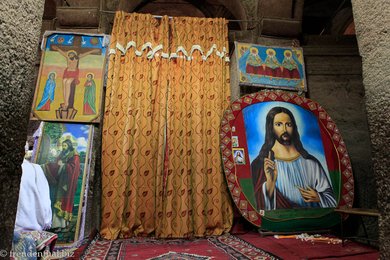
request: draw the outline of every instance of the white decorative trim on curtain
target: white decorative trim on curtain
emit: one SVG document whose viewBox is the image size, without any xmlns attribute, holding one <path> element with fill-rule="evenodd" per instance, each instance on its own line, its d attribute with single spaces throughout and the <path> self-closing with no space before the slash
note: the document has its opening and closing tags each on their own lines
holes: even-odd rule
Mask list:
<svg viewBox="0 0 390 260">
<path fill-rule="evenodd" d="M 209 50 L 205 53 L 200 45 L 193 45 L 189 53 L 186 49 L 182 46 L 177 47 L 176 52 L 169 53 L 163 52 L 162 53 L 163 47 L 162 43 L 153 48 L 152 43 L 148 42 L 143 44 L 138 51 L 135 41 L 131 41 L 127 43 L 126 48 L 124 48 L 121 44 L 117 43 L 115 49 L 112 47 L 109 51 L 109 55 L 117 54 L 116 53 L 118 49 L 121 53 L 121 55 L 125 55 L 128 50 L 133 47 L 134 52 L 137 56 L 141 56 L 144 51 L 148 48 L 151 50 L 147 53 L 147 59 L 153 59 L 157 52 L 161 52 L 161 56 L 166 59 L 179 58 L 184 58 L 188 60 L 193 60 L 193 54 L 197 49 L 202 55 L 202 59 L 205 60 L 211 55 L 212 55 L 214 51 L 216 55 L 222 59 L 228 62 L 230 61 L 227 51 L 225 47 L 222 48 L 222 51 L 218 51 L 217 45 L 213 44 Z M 181 55 L 177 54 L 181 51 Z"/>
</svg>

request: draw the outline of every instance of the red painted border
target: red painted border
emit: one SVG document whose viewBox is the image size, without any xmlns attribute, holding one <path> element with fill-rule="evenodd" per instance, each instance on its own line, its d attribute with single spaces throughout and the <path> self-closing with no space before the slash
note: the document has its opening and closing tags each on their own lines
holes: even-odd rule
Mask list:
<svg viewBox="0 0 390 260">
<path fill-rule="evenodd" d="M 328 155 L 330 153 L 334 155 L 338 158 L 338 162 L 329 162 L 335 166 L 334 169 L 338 168 L 341 173 L 341 192 L 338 206 L 343 206 L 351 208 L 353 204 L 354 194 L 354 183 L 351 164 L 346 148 L 345 144 L 336 125 L 331 118 L 319 104 L 307 98 L 301 97 L 295 94 L 276 91 L 263 91 L 246 95 L 233 102 L 225 112 L 221 122 L 221 128 L 220 133 L 222 158 L 224 167 L 224 171 L 228 186 L 234 202 L 241 213 L 248 221 L 259 227 L 261 226 L 261 218 L 263 212 L 258 213 L 247 200 L 236 177 L 236 169 L 232 152 L 232 129 L 236 118 L 241 111 L 248 106 L 258 103 L 270 101 L 279 101 L 291 103 L 299 106 L 313 113 L 318 119 L 320 123 L 321 133 L 322 136 L 327 135 L 332 142 L 334 148 L 324 152 Z"/>
</svg>

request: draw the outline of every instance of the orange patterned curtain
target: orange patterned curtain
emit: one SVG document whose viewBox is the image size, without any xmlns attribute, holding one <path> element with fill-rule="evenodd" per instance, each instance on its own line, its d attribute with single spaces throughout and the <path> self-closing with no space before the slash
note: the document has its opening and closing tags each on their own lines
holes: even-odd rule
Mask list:
<svg viewBox="0 0 390 260">
<path fill-rule="evenodd" d="M 162 218 L 157 218 L 159 234 L 164 237 L 188 236 L 192 234 L 196 236 L 221 234 L 225 230 L 230 230 L 232 210 L 221 167 L 221 158 L 219 146 L 219 128 L 224 109 L 227 107 L 230 98 L 229 71 L 229 63 L 225 60 L 227 48 L 227 28 L 225 19 L 211 19 L 187 18 L 174 18 L 170 21 L 172 34 L 171 49 L 177 58 L 171 59 L 170 66 L 168 98 L 167 145 L 167 168 L 165 194 L 157 210 L 162 209 Z"/>
<path fill-rule="evenodd" d="M 222 171 L 219 144 L 219 127 L 222 114 L 229 101 L 229 71 L 227 59 L 227 27 L 224 19 L 168 18 L 156 19 L 149 15 L 118 12 L 116 16 L 110 46 L 110 55 L 103 130 L 103 141 L 102 220 L 101 233 L 104 238 L 110 239 L 123 238 L 138 235 L 153 235 L 157 237 L 181 237 L 217 235 L 229 230 L 232 224 L 232 208 Z"/>
</svg>

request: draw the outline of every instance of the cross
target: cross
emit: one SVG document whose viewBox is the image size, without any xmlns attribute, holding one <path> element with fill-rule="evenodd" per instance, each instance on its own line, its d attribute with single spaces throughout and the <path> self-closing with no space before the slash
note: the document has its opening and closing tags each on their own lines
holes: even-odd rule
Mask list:
<svg viewBox="0 0 390 260">
<path fill-rule="evenodd" d="M 62 85 L 63 89 L 64 102 L 56 112 L 56 117 L 59 118 L 73 119 L 77 112 L 77 110 L 73 108 L 74 104 L 75 90 L 76 87 L 79 83 L 79 60 L 84 57 L 88 55 L 94 54 L 101 55 L 102 50 L 99 48 L 94 48 L 82 47 L 82 37 L 79 35 L 73 35 L 73 45 L 62 45 L 61 36 L 58 36 L 57 41 L 60 44 L 50 44 L 50 51 L 56 51 L 62 55 L 66 59 L 67 65 L 62 77 L 63 79 Z M 91 40 L 96 39 L 98 44 L 99 42 L 98 38 L 91 38 Z"/>
<path fill-rule="evenodd" d="M 50 44 L 50 49 L 51 51 L 55 51 L 53 48 L 53 46 L 57 46 L 61 48 L 60 49 L 66 52 L 72 50 L 74 50 L 80 55 L 86 52 L 93 50 L 97 50 L 97 48 L 90 48 L 82 47 L 82 39 L 81 35 L 74 35 L 73 44 L 74 45 L 70 45 L 54 44 Z M 101 54 L 101 50 L 99 47 L 99 55 Z M 57 37 L 62 37 L 60 36 L 59 36 Z"/>
</svg>

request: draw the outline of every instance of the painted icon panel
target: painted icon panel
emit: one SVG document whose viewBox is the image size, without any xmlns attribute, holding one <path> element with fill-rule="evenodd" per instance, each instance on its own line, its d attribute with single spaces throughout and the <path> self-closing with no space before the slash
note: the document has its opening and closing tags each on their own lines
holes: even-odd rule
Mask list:
<svg viewBox="0 0 390 260">
<path fill-rule="evenodd" d="M 102 92 L 104 81 L 105 66 L 108 38 L 106 35 L 98 34 L 78 34 L 62 32 L 46 32 L 43 39 L 41 64 L 39 73 L 37 83 L 33 106 L 33 117 L 41 120 L 50 121 L 89 122 L 99 121 L 99 117 L 101 112 Z"/>
<path fill-rule="evenodd" d="M 353 197 L 353 180 L 350 162 L 344 143 L 336 126 L 329 116 L 320 105 L 315 102 L 292 93 L 286 93 L 279 91 L 267 91 L 248 95 L 236 100 L 226 112 L 222 121 L 221 133 L 222 139 L 221 146 L 223 157 L 225 173 L 233 199 L 244 217 L 257 226 L 266 229 L 276 231 L 287 231 L 299 228 L 303 229 L 326 228 L 338 223 L 339 219 L 332 209 L 338 206 L 352 207 Z M 246 164 L 238 163 L 236 151 L 241 151 L 246 160 Z"/>
<path fill-rule="evenodd" d="M 237 67 L 239 74 L 239 85 L 248 85 L 271 88 L 286 89 L 298 91 L 306 91 L 306 81 L 303 54 L 302 48 L 294 47 L 265 46 L 247 43 L 235 42 L 235 49 L 237 60 Z"/>
<path fill-rule="evenodd" d="M 85 187 L 88 177 L 90 162 L 91 141 L 93 129 L 92 125 L 59 123 L 53 122 L 45 122 L 43 125 L 42 134 L 39 140 L 35 161 L 36 163 L 41 165 L 49 184 L 53 215 L 52 220 L 52 225 L 50 230 L 58 235 L 58 244 L 68 244 L 78 240 L 82 221 L 82 213 Z"/>
<path fill-rule="evenodd" d="M 256 208 L 266 210 L 285 208 L 297 208 L 336 207 L 336 201 L 326 162 L 318 121 L 314 114 L 296 105 L 287 102 L 273 101 L 255 104 L 243 110 L 247 144 L 251 165 L 251 173 L 256 201 Z"/>
</svg>

